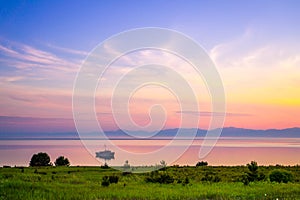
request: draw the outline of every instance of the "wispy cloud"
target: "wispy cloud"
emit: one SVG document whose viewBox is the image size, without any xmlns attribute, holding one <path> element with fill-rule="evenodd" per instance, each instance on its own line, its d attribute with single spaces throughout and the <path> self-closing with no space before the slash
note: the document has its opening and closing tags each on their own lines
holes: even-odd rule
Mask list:
<svg viewBox="0 0 300 200">
<path fill-rule="evenodd" d="M 195 111 L 176 111 L 176 113 L 180 114 L 184 114 L 200 116 L 210 117 L 213 116 L 222 116 L 226 115 L 226 117 L 236 117 L 251 116 L 251 114 L 239 113 L 230 113 L 212 112 L 205 111 L 201 112 Z"/>
<path fill-rule="evenodd" d="M 73 82 L 76 77 L 76 74 L 80 66 L 81 62 L 78 61 L 78 54 L 66 56 L 58 52 L 51 52 L 29 45 L 11 41 L 0 40 L 0 65 L 1 69 L 0 80 L 1 89 L 0 106 L 1 114 L 11 116 L 50 116 L 54 117 L 63 116 L 72 116 L 72 112 L 71 108 L 72 102 L 72 90 Z"/>
<path fill-rule="evenodd" d="M 31 102 L 34 100 L 31 98 L 27 98 L 22 96 L 16 95 L 9 95 L 9 99 L 10 98 L 13 100 L 25 102 Z"/>
<path fill-rule="evenodd" d="M 24 77 L 22 76 L 12 76 L 6 77 L 2 76 L 1 78 L 0 76 L 0 83 L 7 82 L 13 82 L 18 81 L 24 79 Z"/>
<path fill-rule="evenodd" d="M 26 85 L 34 86 L 36 88 L 55 88 L 59 89 L 68 87 L 70 89 L 72 88 L 73 82 L 76 77 L 76 74 L 80 67 L 83 59 L 82 55 L 87 53 L 79 51 L 63 48 L 64 50 L 69 52 L 69 54 L 64 54 L 59 51 L 51 51 L 43 49 L 33 46 L 13 41 L 10 41 L 0 38 L 0 65 L 2 69 L 0 76 L 0 84 L 4 87 L 9 87 L 13 84 L 22 85 L 25 91 Z"/>
<path fill-rule="evenodd" d="M 209 53 L 212 59 L 216 62 L 217 66 L 222 67 L 238 67 L 243 68 L 247 67 L 265 69 L 265 68 L 269 69 L 272 68 L 281 67 L 283 63 L 287 63 L 295 65 L 295 60 L 300 58 L 299 49 L 294 47 L 294 45 L 289 42 L 285 41 L 275 41 L 261 40 L 259 33 L 252 28 L 247 28 L 242 35 L 238 36 L 233 39 L 219 44 L 215 46 L 211 49 Z"/>
<path fill-rule="evenodd" d="M 68 48 L 62 47 L 55 45 L 47 43 L 46 46 L 59 51 L 62 52 L 75 55 L 83 56 L 87 56 L 89 53 L 89 52 L 78 50 L 76 50 Z"/>
<path fill-rule="evenodd" d="M 28 45 L 23 44 L 14 42 L 10 42 L 9 44 L 0 43 L 0 51 L 3 56 L 1 56 L 1 60 L 2 65 L 5 65 L 9 67 L 14 67 L 18 69 L 38 68 L 46 70 L 57 70 L 73 72 L 78 70 L 78 64 L 62 58 L 52 53 L 41 50 Z"/>
</svg>

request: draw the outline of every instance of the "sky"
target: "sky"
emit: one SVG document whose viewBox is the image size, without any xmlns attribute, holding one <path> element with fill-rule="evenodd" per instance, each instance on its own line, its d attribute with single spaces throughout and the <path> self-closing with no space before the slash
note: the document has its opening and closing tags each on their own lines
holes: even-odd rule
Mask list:
<svg viewBox="0 0 300 200">
<path fill-rule="evenodd" d="M 185 34 L 200 44 L 214 62 L 223 83 L 226 100 L 226 117 L 224 126 L 258 129 L 300 127 L 300 29 L 299 22 L 300 8 L 299 1 L 265 1 L 166 1 L 105 1 L 6 1 L 0 0 L 0 126 L 1 132 L 75 132 L 72 110 L 72 98 L 74 82 L 78 72 L 89 54 L 96 46 L 111 36 L 127 30 L 146 27 L 157 27 L 171 29 Z M 127 126 L 122 108 L 116 107 L 117 119 L 124 124 L 123 129 L 137 129 L 155 123 L 150 129 L 166 128 L 175 128 L 180 127 L 181 114 L 193 119 L 199 119 L 198 128 L 207 128 L 214 113 L 211 109 L 211 98 L 203 80 L 189 71 L 187 64 L 170 55 L 161 52 L 145 51 L 131 54 L 119 60 L 104 76 L 105 82 L 98 87 L 95 105 L 98 119 L 104 130 L 115 130 L 119 128 L 111 112 L 110 95 L 113 90 L 112 80 L 115 80 L 120 72 L 125 73 L 129 65 L 138 64 L 140 60 L 147 61 L 163 62 L 170 65 L 185 77 L 195 90 L 200 111 L 181 111 L 175 96 L 164 88 L 146 86 L 134 92 L 130 99 L 123 99 L 129 101 L 128 108 L 137 127 Z M 163 109 L 151 109 L 156 104 L 162 105 Z M 149 72 L 140 78 L 142 79 L 154 75 Z M 191 128 L 196 126 L 188 123 L 184 127 Z M 190 103 L 188 98 L 184 103 Z M 167 118 L 161 121 L 162 116 Z"/>
</svg>

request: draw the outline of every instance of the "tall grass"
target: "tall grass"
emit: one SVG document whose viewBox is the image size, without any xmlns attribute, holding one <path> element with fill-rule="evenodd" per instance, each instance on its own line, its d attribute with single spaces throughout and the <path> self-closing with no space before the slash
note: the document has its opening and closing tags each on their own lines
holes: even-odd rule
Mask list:
<svg viewBox="0 0 300 200">
<path fill-rule="evenodd" d="M 136 174 L 122 174 L 121 172 L 111 169 L 102 169 L 98 167 L 50 167 L 28 168 L 21 169 L 15 168 L 0 168 L 0 199 L 6 199 L 10 200 L 19 199 L 81 199 L 179 199 L 279 199 L 300 199 L 299 167 L 293 167 L 285 168 L 293 173 L 295 180 L 293 183 L 272 183 L 268 180 L 257 182 L 252 182 L 246 187 L 239 179 L 247 169 L 244 167 L 211 167 L 170 167 L 163 171 L 157 172 L 167 174 L 174 178 L 174 182 L 167 184 L 152 183 L 144 181 L 150 175 L 146 173 Z M 113 183 L 106 187 L 100 186 L 104 176 L 119 176 L 119 183 Z M 204 181 L 201 179 L 208 173 L 221 178 L 220 182 Z M 277 167 L 259 167 L 266 175 Z M 189 179 L 189 184 L 183 184 L 177 180 L 184 180 L 187 176 Z"/>
</svg>

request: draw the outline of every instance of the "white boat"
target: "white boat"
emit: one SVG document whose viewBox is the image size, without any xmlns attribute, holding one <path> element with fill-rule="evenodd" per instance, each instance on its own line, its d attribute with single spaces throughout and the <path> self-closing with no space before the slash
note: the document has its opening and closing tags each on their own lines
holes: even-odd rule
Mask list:
<svg viewBox="0 0 300 200">
<path fill-rule="evenodd" d="M 114 159 L 115 152 L 113 152 L 109 150 L 106 149 L 106 146 L 104 151 L 102 151 L 96 152 L 96 158 L 100 158 L 106 160 L 104 161 Z"/>
</svg>

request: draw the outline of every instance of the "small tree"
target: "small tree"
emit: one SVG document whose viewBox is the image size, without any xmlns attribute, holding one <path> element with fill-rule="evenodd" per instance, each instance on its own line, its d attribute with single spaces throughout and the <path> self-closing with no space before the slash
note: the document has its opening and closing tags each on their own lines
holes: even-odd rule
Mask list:
<svg viewBox="0 0 300 200">
<path fill-rule="evenodd" d="M 161 159 L 160 164 L 162 167 L 166 167 L 167 165 L 167 164 L 163 159 L 162 161 Z"/>
<path fill-rule="evenodd" d="M 128 170 L 129 168 L 130 170 L 130 165 L 128 160 L 126 160 L 124 166 L 123 164 L 123 168 Z"/>
<path fill-rule="evenodd" d="M 70 164 L 69 160 L 63 156 L 59 156 L 54 163 L 56 167 L 57 166 L 69 166 Z"/>
<path fill-rule="evenodd" d="M 259 167 L 256 161 L 250 161 L 252 162 L 247 164 L 247 165 L 249 172 L 247 172 L 247 174 L 242 177 L 242 183 L 243 181 L 244 185 L 248 185 L 251 182 L 256 181 L 260 181 L 264 179 L 265 177 L 265 176 L 261 171 L 260 174 L 258 170 L 259 168 Z"/>
<path fill-rule="evenodd" d="M 30 161 L 29 165 L 32 166 L 49 166 L 51 165 L 50 160 L 50 158 L 48 154 L 46 153 L 41 152 L 37 154 L 35 154 L 33 155 Z"/>
<path fill-rule="evenodd" d="M 248 174 L 248 180 L 251 182 L 257 180 L 258 176 L 258 165 L 256 161 L 251 161 L 251 163 L 248 163 L 247 166 L 250 172 L 246 173 Z"/>
</svg>

